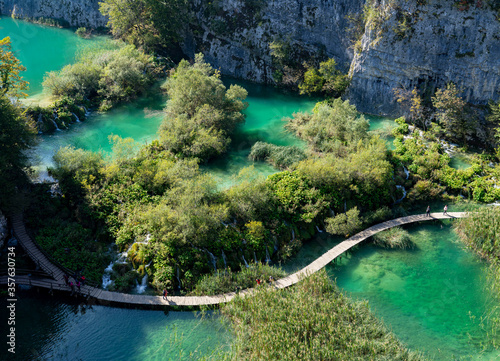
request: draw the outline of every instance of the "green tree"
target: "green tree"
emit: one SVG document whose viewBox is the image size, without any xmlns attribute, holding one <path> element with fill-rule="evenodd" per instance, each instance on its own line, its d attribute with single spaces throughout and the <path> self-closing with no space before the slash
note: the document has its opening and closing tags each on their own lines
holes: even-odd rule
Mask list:
<svg viewBox="0 0 500 361">
<path fill-rule="evenodd" d="M 166 116 L 160 128 L 160 141 L 165 148 L 182 157 L 196 157 L 203 161 L 217 156 L 225 152 L 230 142 L 230 138 L 236 126 L 244 121 L 242 110 L 248 106 L 245 100 L 247 93 L 241 86 L 233 85 L 227 90 L 220 78 L 220 74 L 204 61 L 203 55 L 198 54 L 193 65 L 184 60 L 180 63 L 166 83 L 165 87 L 169 96 L 169 100 L 166 109 Z"/>
<path fill-rule="evenodd" d="M 355 106 L 350 104 L 349 101 L 342 101 L 339 97 L 330 103 L 324 102 L 318 103 L 314 109 L 312 114 L 304 113 L 296 113 L 288 122 L 285 126 L 288 130 L 295 132 L 298 136 L 306 140 L 314 151 L 325 152 L 336 152 L 345 153 L 345 148 L 351 144 L 356 144 L 359 140 L 366 139 L 368 135 L 369 123 L 363 116 L 359 116 Z"/>
<path fill-rule="evenodd" d="M 22 114 L 20 109 L 8 99 L 6 95 L 0 95 L 0 190 L 0 208 L 5 209 L 9 199 L 17 190 L 29 182 L 28 176 L 29 170 L 29 160 L 26 151 L 34 144 L 36 133 L 35 127 L 32 121 Z"/>
<path fill-rule="evenodd" d="M 28 95 L 22 91 L 28 89 L 28 82 L 23 80 L 20 73 L 26 69 L 16 57 L 12 51 L 10 38 L 7 37 L 0 40 L 0 95 L 11 95 L 25 97 Z"/>
<path fill-rule="evenodd" d="M 437 111 L 437 119 L 450 135 L 465 144 L 467 140 L 467 136 L 473 134 L 477 126 L 477 119 L 469 114 L 467 112 L 466 103 L 459 95 L 459 90 L 453 83 L 449 83 L 446 87 L 438 89 L 434 97 L 432 97 L 432 102 Z"/>
<path fill-rule="evenodd" d="M 100 11 L 110 19 L 108 24 L 112 29 L 113 34 L 117 37 L 125 40 L 137 46 L 143 46 L 147 48 L 158 48 L 158 46 L 165 46 L 178 40 L 185 21 L 187 13 L 185 10 L 188 5 L 186 0 L 105 0 L 100 3 Z"/>
<path fill-rule="evenodd" d="M 362 223 L 359 210 L 355 207 L 345 212 L 347 213 L 342 213 L 334 217 L 328 218 L 326 220 L 326 228 L 327 232 L 336 235 L 343 235 L 347 237 L 351 235 L 360 230 Z"/>
<path fill-rule="evenodd" d="M 311 67 L 304 73 L 304 81 L 299 85 L 300 93 L 303 94 L 315 94 L 323 92 L 324 94 L 335 97 L 339 97 L 342 95 L 349 84 L 349 80 L 348 76 L 340 72 L 340 70 L 336 69 L 336 63 L 334 59 L 329 59 L 326 61 L 320 63 L 319 69 Z"/>
</svg>

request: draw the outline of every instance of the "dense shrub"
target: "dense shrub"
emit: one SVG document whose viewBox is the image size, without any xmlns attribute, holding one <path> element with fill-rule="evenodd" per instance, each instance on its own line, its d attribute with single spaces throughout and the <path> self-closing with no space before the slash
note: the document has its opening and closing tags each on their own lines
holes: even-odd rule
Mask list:
<svg viewBox="0 0 500 361">
<path fill-rule="evenodd" d="M 78 102 L 90 101 L 98 104 L 101 110 L 106 110 L 119 103 L 128 101 L 144 93 L 154 80 L 155 65 L 151 56 L 145 54 L 131 45 L 117 47 L 113 45 L 106 49 L 91 50 L 83 53 L 77 63 L 65 66 L 61 71 L 47 73 L 43 85 L 53 96 L 60 97 L 66 96 L 74 99 Z"/>
</svg>

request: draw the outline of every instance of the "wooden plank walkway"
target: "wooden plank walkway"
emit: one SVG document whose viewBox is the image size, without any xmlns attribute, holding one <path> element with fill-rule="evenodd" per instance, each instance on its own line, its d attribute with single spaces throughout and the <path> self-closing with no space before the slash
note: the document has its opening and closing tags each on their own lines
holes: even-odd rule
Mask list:
<svg viewBox="0 0 500 361">
<path fill-rule="evenodd" d="M 280 280 L 276 280 L 274 286 L 279 289 L 289 287 L 297 283 L 302 279 L 318 271 L 348 250 L 377 233 L 390 228 L 410 223 L 442 219 L 450 219 L 467 217 L 467 212 L 451 212 L 446 214 L 438 213 L 432 213 L 429 217 L 424 214 L 403 217 L 388 221 L 372 226 L 342 242 L 299 271 Z M 104 303 L 144 306 L 191 306 L 214 305 L 228 302 L 236 296 L 236 292 L 213 296 L 169 296 L 167 300 L 163 300 L 162 296 L 135 295 L 108 291 L 84 285 L 81 289 L 81 294 L 95 299 Z M 25 284 L 54 290 L 71 292 L 71 288 L 64 283 L 63 276 L 64 272 L 50 261 L 38 248 L 26 231 L 21 213 L 12 216 L 12 223 L 15 235 L 18 241 L 30 256 L 48 274 L 53 278 L 40 279 L 23 276 L 15 276 L 16 284 Z M 249 289 L 238 292 L 242 296 L 250 294 L 256 289 Z M 7 284 L 7 276 L 0 276 L 0 284 Z"/>
</svg>

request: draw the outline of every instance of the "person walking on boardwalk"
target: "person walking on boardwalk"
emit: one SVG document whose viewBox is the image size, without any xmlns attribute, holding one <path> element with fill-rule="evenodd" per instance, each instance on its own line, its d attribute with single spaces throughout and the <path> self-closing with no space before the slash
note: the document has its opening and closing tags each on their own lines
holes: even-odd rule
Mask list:
<svg viewBox="0 0 500 361">
<path fill-rule="evenodd" d="M 426 210 L 426 216 L 430 217 L 430 206 L 429 204 Z"/>
<path fill-rule="evenodd" d="M 168 293 L 166 289 L 164 289 L 163 292 L 163 299 L 166 300 L 167 300 L 167 297 Z"/>
<path fill-rule="evenodd" d="M 448 208 L 446 204 L 444 207 L 444 210 L 443 215 L 446 215 L 447 213 Z"/>
</svg>

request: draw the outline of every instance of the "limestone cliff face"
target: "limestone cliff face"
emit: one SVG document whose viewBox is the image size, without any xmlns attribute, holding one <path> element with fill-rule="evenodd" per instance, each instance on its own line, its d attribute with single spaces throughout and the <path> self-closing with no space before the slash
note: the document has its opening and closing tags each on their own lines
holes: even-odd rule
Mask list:
<svg viewBox="0 0 500 361">
<path fill-rule="evenodd" d="M 472 6 L 467 9 L 453 6 L 453 1 L 427 1 L 427 5 L 417 6 L 416 1 L 397 1 L 398 6 L 388 8 L 389 16 L 382 26 L 381 34 L 367 28 L 362 40 L 362 51 L 354 56 L 351 66 L 352 83 L 348 94 L 360 110 L 374 113 L 395 115 L 398 107 L 393 98 L 393 89 L 399 87 L 412 90 L 415 86 L 425 92 L 431 93 L 435 88 L 442 87 L 449 82 L 453 82 L 461 89 L 468 102 L 484 105 L 490 99 L 498 100 L 500 89 L 500 22 L 495 19 L 495 13 L 488 9 Z"/>
<path fill-rule="evenodd" d="M 346 16 L 352 13 L 359 13 L 365 0 L 271 0 L 267 1 L 229 0 L 219 0 L 217 8 L 208 8 L 204 0 L 195 0 L 194 4 L 199 26 L 186 43 L 185 50 L 191 57 L 197 51 L 203 51 L 207 60 L 220 69 L 222 73 L 255 81 L 272 83 L 272 70 L 269 43 L 279 39 L 288 42 L 296 53 L 313 55 L 322 53 L 335 59 L 342 69 L 347 70 L 353 56 L 348 39 L 345 35 L 349 22 Z"/>
<path fill-rule="evenodd" d="M 485 5 L 487 1 L 479 1 L 467 8 L 456 6 L 454 0 L 419 0 L 417 6 L 417 0 L 374 0 L 385 15 L 383 21 L 374 27 L 368 22 L 357 53 L 353 51 L 346 32 L 350 25 L 347 16 L 361 13 L 366 0 L 220 0 L 216 1 L 190 0 L 195 14 L 194 24 L 186 35 L 184 49 L 187 55 L 194 56 L 195 52 L 203 52 L 210 63 L 225 74 L 258 82 L 273 83 L 273 67 L 269 43 L 278 40 L 288 43 L 295 56 L 302 59 L 321 55 L 335 58 L 341 69 L 350 72 L 352 80 L 348 95 L 361 111 L 377 114 L 397 115 L 398 107 L 393 98 L 393 89 L 399 87 L 410 89 L 417 87 L 428 94 L 451 81 L 458 85 L 469 102 L 483 104 L 491 99 L 498 100 L 500 89 L 500 23 L 495 17 L 495 13 Z M 98 12 L 98 0 L 0 0 L 0 12 L 9 15 L 14 11 L 17 16 L 30 18 L 45 17 L 64 19 L 74 26 L 104 26 L 107 20 Z"/>
<path fill-rule="evenodd" d="M 79 27 L 83 26 L 96 28 L 106 26 L 107 20 L 99 11 L 99 0 L 0 0 L 0 13 L 7 16 L 13 15 L 20 18 L 48 18 L 62 20 L 66 21 L 71 26 Z"/>
</svg>

